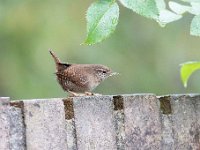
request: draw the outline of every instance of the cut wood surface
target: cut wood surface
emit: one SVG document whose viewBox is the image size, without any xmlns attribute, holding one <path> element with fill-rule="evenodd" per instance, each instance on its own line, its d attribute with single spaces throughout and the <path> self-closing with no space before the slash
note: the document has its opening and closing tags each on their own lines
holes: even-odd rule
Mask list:
<svg viewBox="0 0 200 150">
<path fill-rule="evenodd" d="M 75 124 L 77 135 L 77 148 L 81 150 L 92 149 L 112 150 L 116 149 L 116 137 L 114 125 L 113 107 L 112 97 L 104 96 L 100 96 L 102 97 L 91 97 L 83 98 L 85 97 L 75 98 L 74 101 L 74 110 Z"/>
<path fill-rule="evenodd" d="M 189 97 L 191 96 L 172 96 L 171 99 L 172 108 L 172 112 L 173 112 L 171 116 L 172 120 L 172 127 L 174 134 L 174 148 L 177 149 L 200 149 L 199 137 L 200 125 L 198 122 L 200 115 L 198 109 L 197 110 L 199 104 L 200 98 L 199 96 Z"/>
<path fill-rule="evenodd" d="M 11 106 L 9 110 L 10 122 L 10 140 L 9 138 L 10 144 L 10 149 L 15 150 L 24 150 L 26 149 L 25 138 L 25 130 L 23 116 L 21 108 L 12 107 Z"/>
<path fill-rule="evenodd" d="M 0 150 L 141 150 L 200 150 L 200 95 L 196 94 L 159 96 L 152 94 L 129 94 L 131 95 L 99 96 L 87 96 L 68 98 L 39 99 L 12 101 L 5 97 L 0 97 Z"/>
<path fill-rule="evenodd" d="M 153 149 L 151 150 L 159 149 L 161 146 L 161 126 L 159 109 L 159 105 L 157 99 L 155 95 L 131 95 L 129 96 L 124 96 L 124 105 L 125 135 L 125 149 L 129 150 L 148 149 L 148 150 Z"/>
<path fill-rule="evenodd" d="M 10 130 L 10 120 L 8 112 L 9 108 L 9 98 L 3 97 L 1 98 L 0 99 L 0 149 L 4 150 L 9 149 L 9 138 L 10 138 L 9 134 Z"/>
<path fill-rule="evenodd" d="M 66 126 L 64 109 L 64 105 L 62 100 L 60 99 L 51 99 L 49 100 L 29 100 L 23 101 L 24 103 L 24 114 L 26 129 L 26 146 L 28 150 L 63 150 L 67 149 Z"/>
</svg>

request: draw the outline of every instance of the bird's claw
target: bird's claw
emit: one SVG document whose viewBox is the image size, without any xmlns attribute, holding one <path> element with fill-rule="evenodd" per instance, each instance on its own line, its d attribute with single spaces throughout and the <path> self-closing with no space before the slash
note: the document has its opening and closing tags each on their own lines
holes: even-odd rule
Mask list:
<svg viewBox="0 0 200 150">
<path fill-rule="evenodd" d="M 69 97 L 75 97 L 82 96 L 78 93 L 72 92 L 73 91 L 68 91 L 69 95 Z"/>
<path fill-rule="evenodd" d="M 91 92 L 85 92 L 85 95 L 88 96 L 93 96 L 95 94 Z"/>
<path fill-rule="evenodd" d="M 87 96 L 100 96 L 103 94 L 89 92 L 81 93 L 76 93 L 71 91 L 67 91 L 69 92 L 69 97 L 74 97 Z"/>
<path fill-rule="evenodd" d="M 89 92 L 85 92 L 85 95 L 90 96 L 99 96 L 103 94 Z"/>
</svg>

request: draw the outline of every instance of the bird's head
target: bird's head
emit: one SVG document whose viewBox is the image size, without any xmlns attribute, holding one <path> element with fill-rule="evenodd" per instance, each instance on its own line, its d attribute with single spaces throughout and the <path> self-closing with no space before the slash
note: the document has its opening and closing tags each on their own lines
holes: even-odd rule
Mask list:
<svg viewBox="0 0 200 150">
<path fill-rule="evenodd" d="M 118 75 L 120 73 L 114 72 L 109 68 L 107 66 L 101 65 L 96 65 L 95 68 L 95 73 L 99 81 L 102 81 L 109 77 L 114 75 Z"/>
</svg>

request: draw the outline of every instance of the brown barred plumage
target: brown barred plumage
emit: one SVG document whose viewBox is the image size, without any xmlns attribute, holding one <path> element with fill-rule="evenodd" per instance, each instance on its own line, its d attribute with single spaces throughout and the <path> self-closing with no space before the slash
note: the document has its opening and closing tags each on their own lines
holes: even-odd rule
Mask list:
<svg viewBox="0 0 200 150">
<path fill-rule="evenodd" d="M 102 81 L 109 77 L 113 75 L 116 75 L 117 73 L 111 71 L 107 66 L 96 64 L 72 64 L 62 63 L 56 55 L 51 51 L 50 52 L 50 53 L 54 59 L 56 66 L 56 73 L 57 79 L 63 90 L 72 93 L 75 97 L 76 93 L 89 93 L 93 91 L 101 82 Z"/>
</svg>

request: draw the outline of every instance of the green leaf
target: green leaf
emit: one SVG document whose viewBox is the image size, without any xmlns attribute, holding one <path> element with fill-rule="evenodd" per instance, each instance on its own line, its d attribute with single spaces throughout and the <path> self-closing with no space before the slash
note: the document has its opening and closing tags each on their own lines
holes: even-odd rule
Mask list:
<svg viewBox="0 0 200 150">
<path fill-rule="evenodd" d="M 189 78 L 193 72 L 200 69 L 200 62 L 188 62 L 181 64 L 181 73 L 180 71 L 181 75 L 181 78 L 185 88 L 186 86 L 187 88 L 187 83 Z"/>
<path fill-rule="evenodd" d="M 155 0 L 157 7 L 159 12 L 162 10 L 166 9 L 166 5 L 165 0 Z"/>
<path fill-rule="evenodd" d="M 119 14 L 119 8 L 116 2 L 112 0 L 100 0 L 98 1 L 93 3 L 88 9 L 86 18 L 87 20 L 87 37 L 84 43 L 89 45 L 94 44 L 100 42 L 109 36 L 115 29 L 118 22 Z"/>
<path fill-rule="evenodd" d="M 200 15 L 196 16 L 195 16 L 192 21 L 191 23 L 190 30 L 190 34 L 196 36 L 200 36 Z"/>
<path fill-rule="evenodd" d="M 159 19 L 157 20 L 159 24 L 163 27 L 168 23 L 178 20 L 182 18 L 182 15 L 179 15 L 172 12 L 166 9 L 162 10 L 160 10 L 160 12 Z"/>
<path fill-rule="evenodd" d="M 119 0 L 124 6 L 128 8 L 133 10 L 135 12 L 139 14 L 148 18 L 151 18 L 157 20 L 159 13 L 156 3 L 156 1 L 154 0 Z"/>
<path fill-rule="evenodd" d="M 157 20 L 156 20 L 159 24 L 161 27 L 165 27 L 165 25 L 169 23 L 180 19 L 181 17 L 182 19 L 182 15 L 176 14 L 171 11 L 167 10 L 165 1 L 163 0 L 155 0 L 156 2 L 157 7 L 159 11 L 159 16 Z"/>
<path fill-rule="evenodd" d="M 189 11 L 190 13 L 196 15 L 200 15 L 200 1 L 198 2 L 192 2 L 190 3 L 192 7 L 191 8 Z"/>
<path fill-rule="evenodd" d="M 181 14 L 180 15 L 190 10 L 191 8 L 191 7 L 180 4 L 172 1 L 170 1 L 169 4 L 170 9 L 177 14 Z"/>
<path fill-rule="evenodd" d="M 199 0 L 181 0 L 181 1 L 185 2 L 189 2 L 187 3 L 192 2 L 199 2 Z"/>
</svg>

